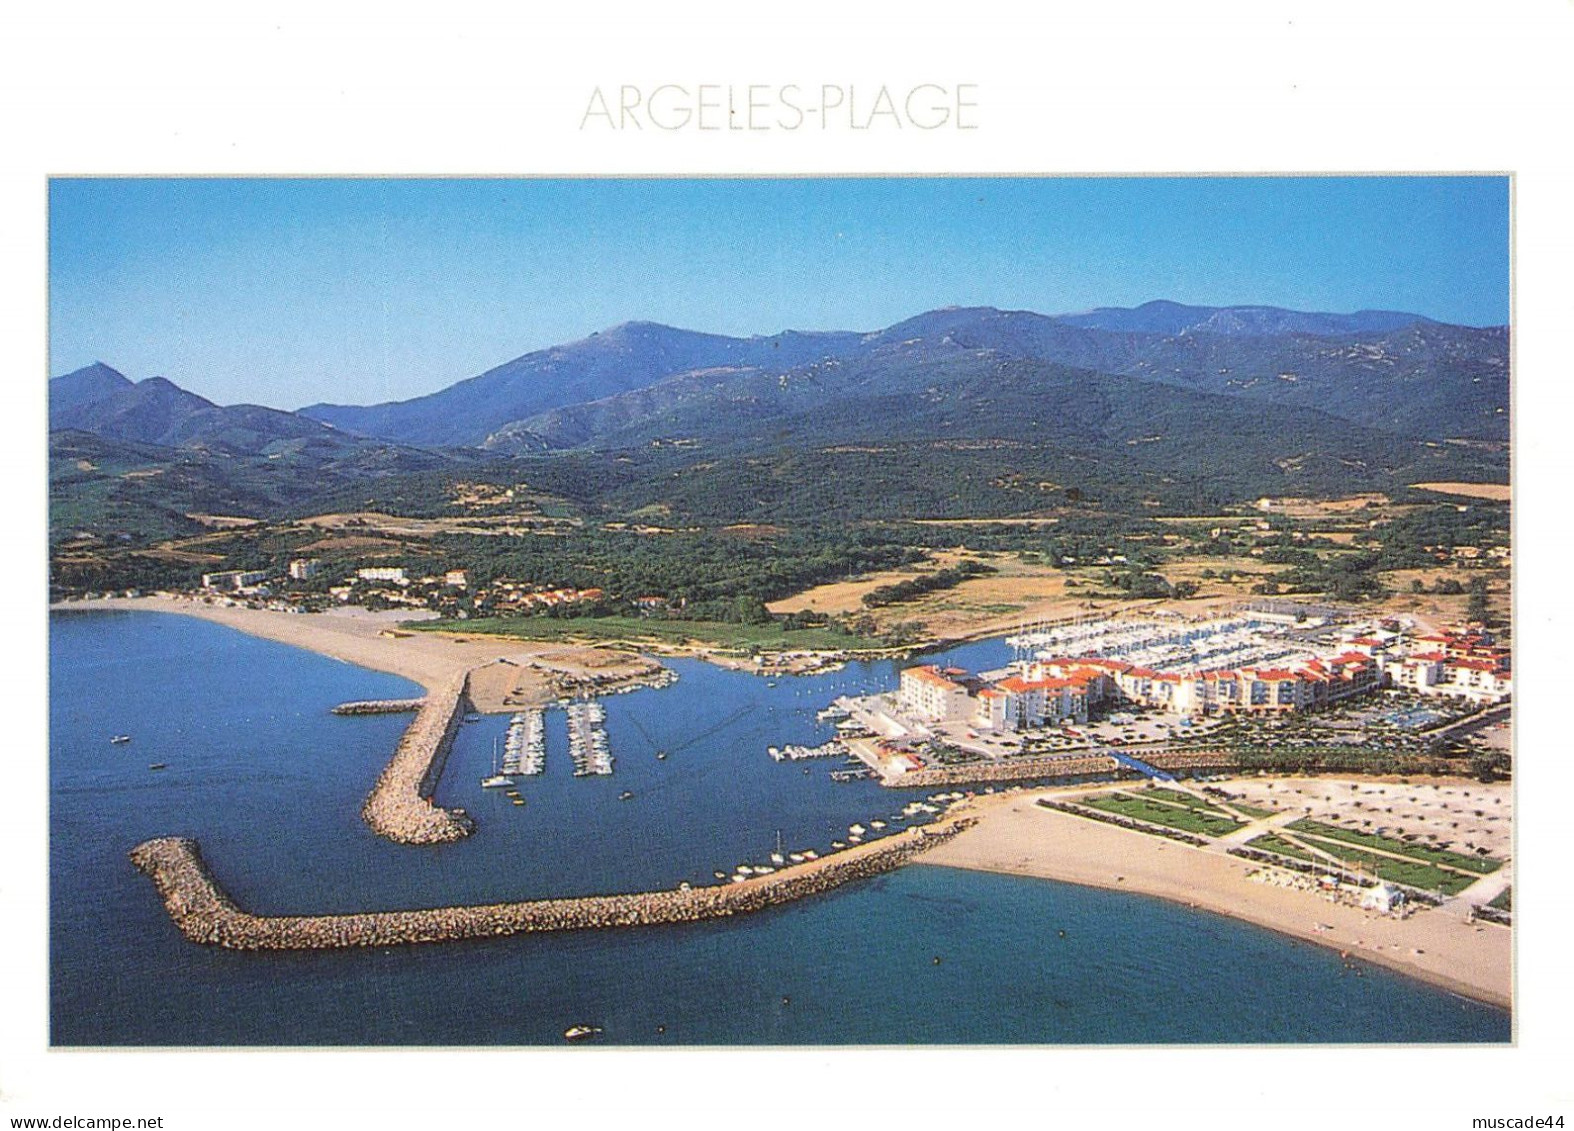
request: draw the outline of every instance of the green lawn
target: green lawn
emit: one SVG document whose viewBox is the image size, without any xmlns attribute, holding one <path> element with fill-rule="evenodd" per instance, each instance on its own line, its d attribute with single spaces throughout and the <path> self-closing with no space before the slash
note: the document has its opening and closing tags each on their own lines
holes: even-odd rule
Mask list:
<svg viewBox="0 0 1574 1131">
<path fill-rule="evenodd" d="M 1140 790 L 1135 796 L 1154 800 L 1165 804 L 1181 806 L 1199 811 L 1212 813 L 1228 817 L 1209 802 L 1183 791 L 1154 786 Z"/>
<path fill-rule="evenodd" d="M 558 641 L 575 640 L 649 642 L 680 644 L 694 641 L 742 651 L 841 650 L 876 647 L 878 643 L 830 628 L 784 629 L 778 625 L 747 625 L 722 622 L 665 620 L 634 617 L 521 617 L 419 622 L 408 627 L 429 631 L 442 631 L 481 635 L 496 635 L 533 640 Z"/>
<path fill-rule="evenodd" d="M 1314 834 L 1322 837 L 1399 854 L 1418 860 L 1471 872 L 1480 875 L 1490 874 L 1502 866 L 1502 861 L 1494 858 L 1468 855 L 1339 827 L 1304 818 L 1287 825 L 1290 830 Z"/>
<path fill-rule="evenodd" d="M 1440 891 L 1450 897 L 1475 882 L 1476 877 L 1446 870 L 1417 861 L 1402 861 L 1368 852 L 1340 842 L 1307 837 L 1319 847 L 1341 858 L 1349 865 L 1359 865 L 1368 873 L 1383 879 L 1428 891 Z"/>
<path fill-rule="evenodd" d="M 1319 862 L 1318 858 L 1297 845 L 1293 844 L 1274 834 L 1269 833 L 1258 836 L 1247 842 L 1247 846 L 1261 850 L 1308 862 Z"/>
<path fill-rule="evenodd" d="M 1179 790 L 1156 786 L 1140 790 L 1139 796 L 1153 799 L 1169 804 L 1179 805 L 1205 812 L 1209 812 L 1228 817 L 1228 813 L 1219 808 L 1219 804 Z M 1232 808 L 1255 818 L 1262 818 L 1275 815 L 1276 811 L 1238 802 L 1225 802 Z"/>
<path fill-rule="evenodd" d="M 1347 844 L 1307 837 L 1310 843 L 1343 861 L 1347 868 L 1359 867 L 1372 876 L 1427 891 L 1441 891 L 1447 895 L 1455 894 L 1474 882 L 1474 878 L 1447 871 L 1421 862 L 1401 861 L 1364 851 Z M 1327 864 L 1325 860 L 1273 834 L 1266 834 L 1249 840 L 1248 846 L 1294 859 L 1317 864 Z"/>
<path fill-rule="evenodd" d="M 1203 812 L 1196 809 L 1173 805 L 1124 794 L 1112 794 L 1080 799 L 1078 803 L 1088 807 L 1179 830 L 1209 836 L 1221 836 L 1242 827 L 1241 823 L 1221 814 Z"/>
<path fill-rule="evenodd" d="M 1506 888 L 1497 896 L 1489 902 L 1488 906 L 1507 912 L 1512 912 L 1512 886 Z"/>
</svg>

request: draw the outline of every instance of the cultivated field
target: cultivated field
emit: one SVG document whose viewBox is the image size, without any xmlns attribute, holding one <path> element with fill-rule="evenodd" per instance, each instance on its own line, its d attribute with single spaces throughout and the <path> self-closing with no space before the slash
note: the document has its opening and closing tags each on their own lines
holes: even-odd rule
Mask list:
<svg viewBox="0 0 1574 1131">
<path fill-rule="evenodd" d="M 1511 487 L 1507 484 L 1495 484 L 1447 482 L 1413 483 L 1412 487 L 1444 494 L 1495 501 L 1508 501 L 1511 496 Z"/>
</svg>

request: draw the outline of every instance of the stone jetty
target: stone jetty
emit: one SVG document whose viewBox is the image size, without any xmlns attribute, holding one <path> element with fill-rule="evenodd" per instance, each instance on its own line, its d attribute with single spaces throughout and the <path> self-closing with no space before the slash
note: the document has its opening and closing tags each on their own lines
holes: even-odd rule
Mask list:
<svg viewBox="0 0 1574 1131">
<path fill-rule="evenodd" d="M 410 698 L 408 699 L 394 699 L 353 701 L 340 704 L 332 708 L 332 714 L 348 716 L 409 713 L 418 711 L 425 703 L 425 698 Z"/>
<path fill-rule="evenodd" d="M 212 877 L 194 840 L 174 836 L 142 842 L 129 854 L 134 865 L 152 879 L 172 920 L 189 941 L 241 950 L 327 949 L 382 946 L 504 936 L 520 933 L 645 926 L 706 920 L 746 914 L 830 890 L 842 884 L 889 871 L 973 825 L 977 819 L 954 813 L 935 823 L 742 882 L 653 892 L 411 910 L 308 916 L 259 916 L 239 909 Z"/>
<path fill-rule="evenodd" d="M 362 816 L 377 834 L 399 843 L 420 845 L 457 841 L 474 832 L 474 821 L 461 811 L 442 808 L 430 800 L 467 701 L 468 673 L 459 673 L 425 697 L 416 716 L 400 740 L 392 758 L 376 782 L 363 807 Z"/>
<path fill-rule="evenodd" d="M 1122 768 L 1115 759 L 1099 754 L 1071 754 L 1037 758 L 1017 758 L 999 761 L 962 763 L 949 766 L 934 767 L 882 778 L 881 785 L 894 788 L 919 787 L 923 788 L 985 782 L 1019 782 L 1077 778 L 1113 774 Z"/>
</svg>

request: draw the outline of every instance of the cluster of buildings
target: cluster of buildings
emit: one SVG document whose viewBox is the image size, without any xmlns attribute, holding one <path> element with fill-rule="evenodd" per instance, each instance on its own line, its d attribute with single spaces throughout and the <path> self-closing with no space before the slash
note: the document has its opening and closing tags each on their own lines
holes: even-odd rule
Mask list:
<svg viewBox="0 0 1574 1131">
<path fill-rule="evenodd" d="M 477 614 L 526 613 L 601 600 L 606 596 L 602 588 L 545 588 L 531 582 L 500 579 L 476 589 L 467 569 L 453 569 L 427 576 L 413 576 L 405 566 L 368 566 L 358 568 L 327 590 L 328 597 L 342 603 L 377 598 L 389 604 L 432 609 L 463 617 L 471 614 L 458 603 L 462 595 L 469 594 Z M 269 582 L 283 580 L 264 570 L 232 570 L 203 574 L 201 587 L 209 593 L 267 599 L 273 595 Z M 322 563 L 316 558 L 290 559 L 285 570 L 288 583 L 310 582 L 322 573 Z M 644 598 L 639 606 L 643 609 L 667 606 L 662 598 Z"/>
<path fill-rule="evenodd" d="M 478 600 L 485 598 L 490 609 L 497 612 L 528 612 L 574 604 L 599 601 L 605 597 L 604 589 L 594 587 L 582 589 L 564 588 L 544 590 L 530 583 L 499 580 L 483 593 L 477 593 Z"/>
<path fill-rule="evenodd" d="M 1490 634 L 1480 630 L 1462 632 L 1444 632 L 1412 638 L 1408 648 L 1397 649 L 1393 640 L 1376 637 L 1355 640 L 1358 646 L 1369 647 L 1382 663 L 1393 686 L 1424 695 L 1459 697 L 1479 701 L 1496 701 L 1508 697 L 1512 690 L 1512 666 L 1510 650 L 1496 644 Z"/>
<path fill-rule="evenodd" d="M 253 588 L 264 583 L 268 575 L 266 571 L 229 570 L 202 574 L 202 588 L 211 590 L 237 592 Z"/>
<path fill-rule="evenodd" d="M 1485 701 L 1504 699 L 1511 693 L 1510 655 L 1482 631 L 1410 636 L 1393 620 L 1345 633 L 1323 632 L 1314 636 L 1261 613 L 1202 622 L 1110 620 L 1016 639 L 1020 652 L 1041 644 L 1029 658 L 1019 659 L 1005 672 L 976 677 L 960 669 L 921 664 L 901 672 L 898 698 L 905 715 L 924 723 L 960 723 L 986 731 L 1017 731 L 1086 721 L 1100 707 L 1134 705 L 1194 718 L 1222 715 L 1275 716 L 1324 708 L 1385 687 Z M 1071 643 L 1086 645 L 1075 654 L 1063 654 L 1053 646 Z"/>
</svg>

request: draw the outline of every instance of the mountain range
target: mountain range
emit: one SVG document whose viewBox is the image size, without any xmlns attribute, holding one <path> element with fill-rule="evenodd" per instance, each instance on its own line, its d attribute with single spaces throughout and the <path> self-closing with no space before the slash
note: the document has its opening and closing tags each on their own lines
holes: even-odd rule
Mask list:
<svg viewBox="0 0 1574 1131">
<path fill-rule="evenodd" d="M 1401 312 L 1369 311 L 1345 315 L 1297 312 L 1262 306 L 1203 307 L 1156 301 L 1133 309 L 1108 308 L 1057 317 L 988 307 L 935 310 L 872 333 L 821 332 L 740 338 L 695 333 L 651 323 L 626 323 L 577 342 L 538 351 L 422 398 L 365 407 L 317 403 L 300 411 L 344 431 L 401 443 L 478 446 L 510 453 L 616 440 L 583 423 L 592 418 L 623 421 L 665 412 L 670 392 L 693 404 L 709 395 L 718 411 L 763 377 L 778 377 L 784 389 L 804 380 L 817 381 L 827 400 L 838 399 L 841 374 L 882 369 L 900 385 L 900 371 L 967 354 L 985 362 L 1032 360 L 1279 405 L 1299 406 L 1408 438 L 1508 439 L 1508 329 L 1453 326 Z M 554 410 L 593 405 L 597 410 L 568 413 L 581 423 L 567 429 Z"/>
<path fill-rule="evenodd" d="M 804 453 L 909 445 L 952 453 L 929 458 L 923 507 L 945 504 L 940 465 L 991 483 L 1031 466 L 1047 480 L 1084 477 L 1129 489 L 1128 502 L 1168 490 L 1218 498 L 1299 489 L 1372 488 L 1412 474 L 1502 474 L 1509 428 L 1509 339 L 1507 327 L 1458 327 L 1404 312 L 1307 313 L 1260 306 L 1206 307 L 1154 302 L 1059 316 L 981 307 L 936 309 L 874 332 L 793 332 L 739 339 L 635 321 L 519 358 L 420 398 L 371 406 L 317 404 L 293 413 L 255 405 L 220 406 L 157 376 L 135 383 L 102 362 L 50 381 L 51 477 L 54 497 L 111 503 L 125 530 L 139 520 L 175 530 L 191 510 L 262 514 L 369 482 L 527 457 L 629 452 L 681 479 L 693 515 L 723 512 L 706 495 L 745 507 L 741 483 L 780 493 L 787 473 L 802 486 Z M 837 465 L 887 477 L 888 500 L 900 498 L 901 460 L 841 452 Z M 660 491 L 636 475 L 621 478 L 627 504 L 655 501 Z M 99 507 L 57 513 L 86 528 Z M 759 472 L 761 458 L 776 462 L 777 478 Z"/>
</svg>

